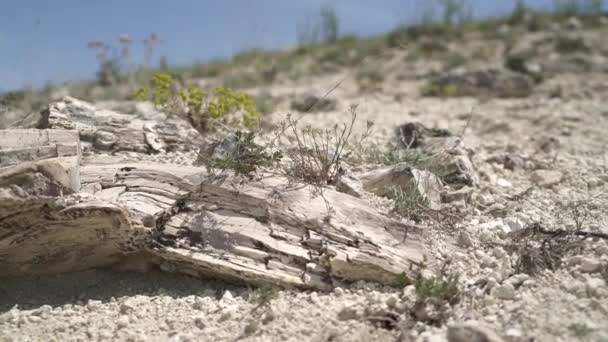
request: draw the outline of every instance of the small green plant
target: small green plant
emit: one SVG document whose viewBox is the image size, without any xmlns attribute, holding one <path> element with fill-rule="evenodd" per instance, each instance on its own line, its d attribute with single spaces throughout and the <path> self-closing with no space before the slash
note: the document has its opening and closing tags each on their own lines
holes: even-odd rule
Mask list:
<svg viewBox="0 0 608 342">
<path fill-rule="evenodd" d="M 560 35 L 556 37 L 555 44 L 555 51 L 566 54 L 574 53 L 578 52 L 582 52 L 586 53 L 590 51 L 590 47 L 586 44 L 584 40 L 576 36 Z"/>
<path fill-rule="evenodd" d="M 278 297 L 278 292 L 276 288 L 268 286 L 263 286 L 258 288 L 251 294 L 249 299 L 251 303 L 255 304 L 257 308 L 268 306 L 270 302 Z"/>
<path fill-rule="evenodd" d="M 428 205 L 428 200 L 417 190 L 415 182 L 411 180 L 411 184 L 403 188 L 398 186 L 395 186 L 388 189 L 387 197 L 394 201 L 393 213 L 416 222 L 420 222 L 426 216 L 424 210 Z"/>
<path fill-rule="evenodd" d="M 320 14 L 321 24 L 320 22 L 321 32 L 323 42 L 328 43 L 333 43 L 337 41 L 338 37 L 339 22 L 335 11 L 333 7 L 325 6 L 321 8 Z"/>
<path fill-rule="evenodd" d="M 338 40 L 339 30 L 339 20 L 334 8 L 330 6 L 322 6 L 319 12 L 319 17 L 314 21 L 306 23 L 306 25 L 298 25 L 298 39 L 299 45 L 307 51 L 308 51 L 318 45 L 318 43 L 327 43 L 329 44 L 334 43 Z"/>
<path fill-rule="evenodd" d="M 450 69 L 459 67 L 465 65 L 467 62 L 467 58 L 461 54 L 456 52 L 449 52 L 445 58 L 445 65 Z"/>
<path fill-rule="evenodd" d="M 415 289 L 416 299 L 410 310 L 411 315 L 418 321 L 437 326 L 444 324 L 449 318 L 451 307 L 459 303 L 463 297 L 459 286 L 460 278 L 459 274 L 446 272 L 446 263 L 442 268 L 438 276 L 425 278 L 419 272 L 414 279 L 407 279 L 407 282 L 414 285 Z"/>
<path fill-rule="evenodd" d="M 457 96 L 459 91 L 457 85 L 453 84 L 444 84 L 434 83 L 423 90 L 423 94 L 427 96 L 448 97 L 453 97 Z"/>
<path fill-rule="evenodd" d="M 602 0 L 554 0 L 554 10 L 555 14 L 563 16 L 572 16 L 584 14 L 598 14 L 602 12 L 603 3 Z"/>
<path fill-rule="evenodd" d="M 294 120 L 291 116 L 287 116 L 287 121 L 282 124 L 281 132 L 290 132 L 296 144 L 295 148 L 286 150 L 285 154 L 288 158 L 290 162 L 284 172 L 288 178 L 294 178 L 315 186 L 319 188 L 332 184 L 335 180 L 345 155 L 345 149 L 349 144 L 355 122 L 357 117 L 355 105 L 350 108 L 351 114 L 351 122 L 342 126 L 335 125 L 333 128 L 321 129 L 315 129 L 308 125 L 302 129 L 298 125 L 298 120 Z"/>
<path fill-rule="evenodd" d="M 572 333 L 575 336 L 579 338 L 583 338 L 589 335 L 593 332 L 593 330 L 590 326 L 583 322 L 577 322 L 569 325 L 568 328 Z"/>
<path fill-rule="evenodd" d="M 187 117 L 193 125 L 203 131 L 207 130 L 230 114 L 237 112 L 242 112 L 242 125 L 249 128 L 256 126 L 259 121 L 259 114 L 251 97 L 243 93 L 236 92 L 229 88 L 218 86 L 211 93 L 200 88 L 192 86 L 181 89 L 176 85 L 172 75 L 165 73 L 157 73 L 151 78 L 151 87 L 141 87 L 132 93 L 132 97 L 141 100 L 150 100 L 154 105 L 172 115 L 179 115 Z"/>
<path fill-rule="evenodd" d="M 524 0 L 516 0 L 516 3 L 514 8 L 511 14 L 508 19 L 508 23 L 512 25 L 522 23 L 525 18 L 526 14 L 528 11 L 528 9 L 526 5 Z"/>
<path fill-rule="evenodd" d="M 556 14 L 563 15 L 575 15 L 579 13 L 580 9 L 578 0 L 554 0 L 554 10 Z"/>
<path fill-rule="evenodd" d="M 227 138 L 228 144 L 234 146 L 228 155 L 219 157 L 212 157 L 206 164 L 212 173 L 215 168 L 223 171 L 227 170 L 231 170 L 240 175 L 249 175 L 254 172 L 260 167 L 266 166 L 270 166 L 280 161 L 283 154 L 279 151 L 272 153 L 267 152 L 266 147 L 259 145 L 254 141 L 255 137 L 255 132 L 247 132 L 237 131 L 231 137 Z"/>
<path fill-rule="evenodd" d="M 418 300 L 436 299 L 447 302 L 451 305 L 457 304 L 461 298 L 461 293 L 459 283 L 460 278 L 459 274 L 445 274 L 443 273 L 436 277 L 426 278 L 420 275 L 414 280 L 414 284 Z"/>
<path fill-rule="evenodd" d="M 438 0 L 439 5 L 443 9 L 442 16 L 442 20 L 444 25 L 452 25 L 458 23 L 462 23 L 471 19 L 472 16 L 466 0 Z"/>
</svg>

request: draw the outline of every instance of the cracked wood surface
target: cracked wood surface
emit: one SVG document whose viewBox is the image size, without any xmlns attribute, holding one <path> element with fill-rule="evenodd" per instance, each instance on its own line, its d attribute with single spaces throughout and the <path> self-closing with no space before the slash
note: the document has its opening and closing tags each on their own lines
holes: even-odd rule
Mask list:
<svg viewBox="0 0 608 342">
<path fill-rule="evenodd" d="M 78 130 L 78 134 L 61 133 L 61 145 L 78 146 L 79 136 L 90 155 L 81 160 L 79 148 L 70 150 L 61 156 L 57 153 L 27 154 L 24 161 L 0 168 L 0 275 L 43 274 L 81 270 L 93 267 L 120 265 L 129 268 L 159 267 L 165 271 L 258 285 L 269 284 L 295 288 L 328 290 L 344 281 L 368 280 L 388 284 L 395 283 L 399 274 L 424 261 L 420 229 L 403 224 L 384 215 L 361 199 L 327 188 L 319 195 L 306 185 L 289 183 L 287 179 L 265 173 L 253 180 L 230 175 L 212 176 L 202 167 L 143 162 L 126 164 L 119 157 L 96 154 L 98 150 L 120 151 L 130 146 L 131 150 L 140 153 L 162 153 L 179 140 L 168 143 L 166 137 L 180 135 L 179 129 L 159 140 L 163 148 L 146 143 L 145 126 L 112 112 L 109 119 L 90 105 L 74 99 L 64 100 L 43 113 L 49 127 Z M 35 139 L 29 147 L 49 152 L 56 143 L 48 139 Z M 103 132 L 108 127 L 114 127 L 112 144 L 106 144 Z M 48 137 L 59 134 L 60 130 L 43 130 L 30 133 Z M 12 153 L 12 146 L 0 148 L 0 158 Z M 18 133 L 4 130 L 5 136 Z"/>
<path fill-rule="evenodd" d="M 41 117 L 38 127 L 44 129 L 59 129 L 74 130 L 78 132 L 85 152 L 102 151 L 116 152 L 121 151 L 129 151 L 141 153 L 161 153 L 169 151 L 188 151 L 198 148 L 202 142 L 202 136 L 185 121 L 180 119 L 168 119 L 161 122 L 152 120 L 141 116 L 119 113 L 109 110 L 98 109 L 90 104 L 71 97 L 64 97 L 61 101 L 54 103 L 41 113 Z"/>
<path fill-rule="evenodd" d="M 423 261 L 420 242 L 416 232 L 411 228 L 405 241 L 403 235 L 408 227 L 382 215 L 357 198 L 328 189 L 320 196 L 312 196 L 308 186 L 289 184 L 286 179 L 269 175 L 253 182 L 237 177 L 209 177 L 203 168 L 168 165 L 130 163 L 120 166 L 104 164 L 84 166 L 81 171 L 83 184 L 96 183 L 100 185 L 94 195 L 122 204 L 129 208 L 129 216 L 135 223 L 154 229 L 154 238 L 148 248 L 149 252 L 162 260 L 162 268 L 203 276 L 210 276 L 259 284 L 269 283 L 286 286 L 326 289 L 331 288 L 334 280 L 371 280 L 386 283 L 394 282 L 398 274 Z"/>
</svg>

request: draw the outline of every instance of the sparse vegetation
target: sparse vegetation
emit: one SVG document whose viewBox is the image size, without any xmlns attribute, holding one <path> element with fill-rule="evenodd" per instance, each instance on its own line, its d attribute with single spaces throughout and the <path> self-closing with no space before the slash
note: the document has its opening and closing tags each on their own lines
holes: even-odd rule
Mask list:
<svg viewBox="0 0 608 342">
<path fill-rule="evenodd" d="M 227 143 L 227 155 L 217 156 L 212 153 L 206 164 L 212 173 L 216 168 L 223 171 L 230 170 L 239 175 L 250 175 L 259 168 L 264 166 L 268 167 L 280 161 L 282 157 L 282 153 L 278 151 L 271 153 L 267 151 L 266 147 L 258 144 L 254 141 L 255 137 L 255 132 L 250 132 L 237 131 L 223 141 Z"/>
<path fill-rule="evenodd" d="M 331 128 L 320 130 L 308 126 L 300 128 L 297 120 L 288 115 L 286 122 L 282 123 L 282 127 L 281 132 L 288 132 L 292 135 L 296 145 L 294 149 L 289 149 L 284 152 L 285 156 L 288 157 L 290 162 L 285 171 L 285 175 L 289 178 L 295 178 L 319 187 L 323 187 L 334 182 L 341 164 L 344 158 L 345 150 L 349 143 L 357 116 L 356 111 L 356 106 L 351 107 L 351 122 L 341 127 L 337 125 Z"/>
<path fill-rule="evenodd" d="M 526 5 L 524 0 L 516 0 L 515 6 L 511 14 L 508 19 L 508 23 L 512 25 L 515 25 L 523 22 L 528 11 L 528 9 Z"/>
<path fill-rule="evenodd" d="M 321 43 L 332 44 L 337 41 L 339 33 L 339 20 L 334 8 L 330 6 L 322 6 L 319 12 L 318 18 L 311 23 L 307 23 L 311 26 L 304 28 L 300 27 L 299 40 L 300 45 L 311 46 Z"/>
<path fill-rule="evenodd" d="M 582 52 L 589 52 L 590 49 L 581 38 L 576 36 L 562 35 L 557 35 L 555 42 L 555 50 L 558 52 L 567 54 L 571 53 Z"/>
<path fill-rule="evenodd" d="M 450 26 L 457 23 L 461 24 L 472 19 L 472 12 L 470 6 L 466 0 L 438 0 L 438 3 L 442 10 L 441 20 L 444 25 Z"/>
<path fill-rule="evenodd" d="M 420 222 L 425 216 L 425 209 L 428 205 L 428 201 L 418 190 L 414 181 L 412 180 L 410 184 L 404 188 L 395 186 L 389 189 L 387 197 L 393 200 L 394 204 L 393 212 L 402 217 L 407 218 L 415 222 Z"/>
<path fill-rule="evenodd" d="M 328 43 L 334 43 L 338 40 L 339 21 L 335 11 L 333 7 L 325 6 L 320 10 L 321 26 L 321 33 L 323 42 Z"/>
<path fill-rule="evenodd" d="M 268 306 L 271 302 L 273 300 L 278 297 L 278 292 L 276 288 L 268 286 L 263 286 L 254 290 L 251 294 L 249 300 L 252 303 L 256 305 L 256 309 Z"/>
<path fill-rule="evenodd" d="M 451 273 L 446 270 L 449 263 L 445 263 L 437 276 L 424 278 L 421 273 L 417 273 L 414 278 L 409 278 L 404 272 L 399 276 L 398 283 L 406 286 L 413 285 L 415 289 L 416 298 L 409 311 L 415 320 L 429 324 L 439 326 L 445 323 L 449 318 L 451 307 L 459 303 L 462 298 L 462 292 L 460 286 L 460 275 L 455 273 Z"/>
<path fill-rule="evenodd" d="M 582 338 L 586 337 L 593 332 L 593 329 L 583 322 L 579 322 L 575 323 L 570 324 L 568 328 L 572 333 L 575 337 Z"/>
<path fill-rule="evenodd" d="M 602 11 L 602 0 L 554 0 L 554 11 L 557 15 L 568 16 L 572 16 L 584 14 L 598 13 Z"/>
<path fill-rule="evenodd" d="M 442 84 L 434 83 L 423 89 L 422 93 L 426 96 L 449 97 L 453 97 L 458 95 L 458 86 L 454 84 Z"/>
<path fill-rule="evenodd" d="M 358 70 L 355 77 L 360 90 L 363 91 L 373 91 L 382 89 L 382 84 L 384 81 L 384 75 L 383 71 L 378 68 L 378 66 L 367 66 L 359 70 Z"/>
<path fill-rule="evenodd" d="M 452 305 L 457 304 L 461 298 L 461 293 L 459 285 L 460 276 L 458 274 L 444 273 L 442 272 L 438 277 L 426 278 L 419 276 L 415 279 L 414 284 L 419 301 L 425 301 L 431 299 L 444 301 Z"/>
<path fill-rule="evenodd" d="M 152 78 L 150 87 L 140 87 L 131 96 L 140 100 L 149 100 L 155 105 L 170 115 L 180 115 L 188 118 L 195 127 L 202 131 L 207 131 L 219 123 L 225 123 L 229 115 L 236 112 L 242 112 L 240 124 L 246 127 L 253 127 L 257 125 L 259 120 L 259 114 L 251 97 L 243 93 L 236 92 L 229 88 L 218 86 L 210 93 L 200 88 L 192 86 L 185 88 L 179 88 L 175 83 L 171 74 L 157 73 Z"/>
</svg>

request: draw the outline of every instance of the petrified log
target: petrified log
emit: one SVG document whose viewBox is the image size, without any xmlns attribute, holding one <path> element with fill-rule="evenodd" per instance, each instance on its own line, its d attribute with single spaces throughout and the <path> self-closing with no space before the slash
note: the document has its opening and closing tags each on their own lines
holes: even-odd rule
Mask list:
<svg viewBox="0 0 608 342">
<path fill-rule="evenodd" d="M 201 136 L 187 121 L 177 118 L 169 119 L 162 122 L 152 120 L 142 115 L 123 114 L 108 110 L 98 109 L 88 103 L 66 96 L 62 100 L 51 105 L 42 113 L 38 128 L 65 129 L 78 131 L 85 152 L 92 150 L 115 152 L 128 151 L 143 153 L 159 153 L 173 151 L 181 151 L 198 150 L 203 140 Z"/>
<path fill-rule="evenodd" d="M 0 167 L 3 167 L 24 162 L 52 158 L 57 157 L 80 156 L 80 146 L 77 132 L 69 130 L 46 130 L 24 129 L 13 129 L 11 130 L 0 130 Z"/>
<path fill-rule="evenodd" d="M 361 199 L 326 188 L 321 195 L 312 195 L 315 191 L 306 185 L 289 183 L 286 178 L 264 173 L 253 180 L 232 175 L 212 176 L 203 167 L 150 163 L 124 163 L 120 157 L 92 153 L 85 159 L 81 159 L 77 148 L 75 156 L 61 156 L 45 152 L 37 158 L 27 157 L 24 162 L 0 168 L 0 275 L 25 275 L 64 272 L 115 265 L 159 266 L 162 270 L 260 285 L 265 284 L 311 289 L 329 289 L 344 281 L 368 280 L 388 284 L 394 283 L 401 272 L 406 272 L 425 260 L 419 228 L 407 226 L 384 215 Z M 78 136 L 89 138 L 88 129 L 93 129 L 92 138 L 85 142 L 95 145 L 97 133 L 102 127 L 116 127 L 111 151 L 119 150 L 133 141 L 131 135 L 141 131 L 122 128 L 119 121 L 83 128 L 90 116 L 74 114 L 76 109 L 66 109 L 61 126 L 79 128 L 69 142 L 62 140 L 61 144 L 77 145 Z M 31 145 L 47 152 L 54 143 L 52 139 L 39 139 Z M 48 137 L 60 134 L 53 129 L 29 132 Z M 0 158 L 12 150 L 2 147 Z M 1 132 L 6 136 L 17 132 Z M 165 137 L 179 134 L 175 131 Z"/>
<path fill-rule="evenodd" d="M 384 216 L 357 198 L 328 189 L 320 196 L 312 196 L 308 186 L 288 184 L 287 179 L 270 175 L 253 181 L 235 177 L 210 177 L 203 168 L 141 163 L 124 165 L 105 164 L 84 166 L 81 171 L 83 184 L 97 183 L 101 189 L 93 195 L 128 206 L 131 222 L 152 229 L 151 241 L 147 249 L 150 254 L 157 256 L 162 268 L 207 277 L 211 276 L 257 284 L 269 283 L 286 286 L 323 289 L 331 288 L 334 280 L 368 280 L 386 283 L 394 282 L 397 274 L 410 269 L 412 265 L 422 262 L 423 258 L 418 231 Z"/>
<path fill-rule="evenodd" d="M 79 194 L 80 188 L 79 162 L 80 154 L 78 134 L 74 131 L 50 130 L 13 130 L 0 132 L 1 142 L 0 159 L 11 166 L 0 167 L 0 275 L 45 274 L 81 270 L 93 267 L 109 265 L 118 261 L 128 252 L 138 250 L 136 236 L 143 236 L 143 230 L 132 226 L 128 219 L 126 210 L 114 204 Z M 17 157 L 24 159 L 23 163 L 15 164 Z"/>
</svg>

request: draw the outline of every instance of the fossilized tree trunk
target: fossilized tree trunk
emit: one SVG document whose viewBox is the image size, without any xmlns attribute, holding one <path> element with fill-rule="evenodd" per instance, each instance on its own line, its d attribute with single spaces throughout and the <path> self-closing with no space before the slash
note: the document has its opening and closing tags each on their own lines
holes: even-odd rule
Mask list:
<svg viewBox="0 0 608 342">
<path fill-rule="evenodd" d="M 181 123 L 177 123 L 174 133 L 166 126 L 161 141 L 164 148 L 155 148 L 146 143 L 144 126 L 133 126 L 119 114 L 120 121 L 110 114 L 100 126 L 88 125 L 91 115 L 76 115 L 82 104 L 72 108 L 69 101 L 51 107 L 62 108 L 61 121 L 61 127 L 76 131 L 55 130 L 3 131 L 2 137 L 24 134 L 33 142 L 27 147 L 41 153 L 15 153 L 15 142 L 0 145 L 0 161 L 11 160 L 0 169 L 0 275 L 16 275 L 64 272 L 113 265 L 159 266 L 162 270 L 248 283 L 315 289 L 329 289 L 343 281 L 369 280 L 387 284 L 395 282 L 398 274 L 423 261 L 423 250 L 418 229 L 406 226 L 382 214 L 361 199 L 326 188 L 321 196 L 313 196 L 310 187 L 300 184 L 291 184 L 284 178 L 264 173 L 253 180 L 235 176 L 210 176 L 203 167 L 148 163 L 123 163 L 120 157 L 94 154 L 82 162 L 77 139 L 87 137 L 85 143 L 97 146 L 100 131 L 114 126 L 113 141 L 111 150 L 122 150 L 122 146 L 141 146 L 134 150 L 149 153 L 166 151 L 168 137 L 180 136 Z M 134 145 L 133 135 L 141 134 Z M 22 156 L 22 162 L 16 163 L 16 156 Z M 84 106 L 94 113 L 96 109 Z"/>
</svg>

